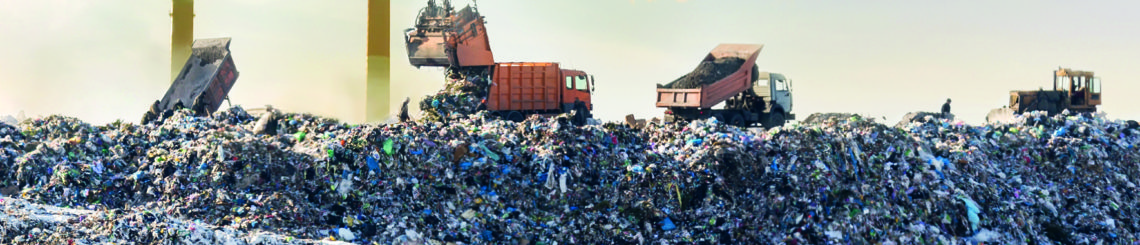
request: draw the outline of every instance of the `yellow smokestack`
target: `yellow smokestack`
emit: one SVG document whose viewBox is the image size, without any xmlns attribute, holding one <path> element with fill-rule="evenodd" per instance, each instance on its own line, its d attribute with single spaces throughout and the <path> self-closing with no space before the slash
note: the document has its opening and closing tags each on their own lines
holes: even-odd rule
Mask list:
<svg viewBox="0 0 1140 245">
<path fill-rule="evenodd" d="M 194 5 L 193 0 L 173 0 L 172 12 L 169 14 L 172 18 L 171 61 L 171 81 L 172 83 L 192 53 L 191 48 L 193 40 L 193 31 Z"/>
<path fill-rule="evenodd" d="M 368 23 L 367 70 L 365 118 L 366 122 L 375 122 L 384 120 L 389 115 L 391 96 L 390 92 L 389 65 L 390 60 L 389 43 L 390 34 L 388 30 L 390 25 L 389 0 L 368 0 Z"/>
</svg>

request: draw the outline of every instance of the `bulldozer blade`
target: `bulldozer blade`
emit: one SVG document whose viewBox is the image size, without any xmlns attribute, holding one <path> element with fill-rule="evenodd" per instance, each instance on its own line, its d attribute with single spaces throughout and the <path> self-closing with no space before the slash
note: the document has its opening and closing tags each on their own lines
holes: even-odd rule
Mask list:
<svg viewBox="0 0 1140 245">
<path fill-rule="evenodd" d="M 1013 109 L 1009 108 L 999 108 L 991 110 L 987 115 L 986 118 L 987 123 L 992 124 L 1009 124 L 1014 123 L 1015 113 Z"/>
</svg>

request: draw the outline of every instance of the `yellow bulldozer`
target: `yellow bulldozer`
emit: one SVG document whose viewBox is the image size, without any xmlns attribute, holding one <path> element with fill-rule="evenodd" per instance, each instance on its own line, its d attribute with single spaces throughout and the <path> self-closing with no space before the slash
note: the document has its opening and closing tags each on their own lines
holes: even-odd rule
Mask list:
<svg viewBox="0 0 1140 245">
<path fill-rule="evenodd" d="M 1009 105 L 1005 108 L 994 109 L 987 116 L 987 121 L 992 123 L 999 122 L 1008 122 L 1017 114 L 1035 111 L 1045 111 L 1051 116 L 1067 110 L 1073 113 L 1096 112 L 1097 106 L 1101 104 L 1101 80 L 1090 71 L 1081 71 L 1064 68 L 1058 68 L 1054 73 L 1054 82 L 1052 91 L 1043 89 L 1024 91 L 1011 91 Z"/>
</svg>

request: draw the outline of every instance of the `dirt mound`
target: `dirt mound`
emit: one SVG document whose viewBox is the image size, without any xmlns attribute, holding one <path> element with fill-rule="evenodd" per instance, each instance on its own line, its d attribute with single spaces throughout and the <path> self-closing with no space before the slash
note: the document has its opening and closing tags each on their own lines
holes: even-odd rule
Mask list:
<svg viewBox="0 0 1140 245">
<path fill-rule="evenodd" d="M 744 59 L 736 57 L 726 57 L 716 59 L 712 61 L 705 61 L 700 63 L 697 68 L 691 72 L 664 86 L 675 89 L 682 89 L 697 88 L 703 85 L 713 83 L 728 76 L 739 69 L 745 63 Z"/>
</svg>

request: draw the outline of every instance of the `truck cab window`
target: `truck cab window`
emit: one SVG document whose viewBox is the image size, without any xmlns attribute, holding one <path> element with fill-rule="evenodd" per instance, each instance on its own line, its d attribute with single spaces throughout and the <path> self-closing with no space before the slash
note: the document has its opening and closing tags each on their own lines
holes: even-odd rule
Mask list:
<svg viewBox="0 0 1140 245">
<path fill-rule="evenodd" d="M 787 83 L 784 81 L 786 80 L 774 80 L 775 88 L 778 91 L 786 91 L 788 90 Z"/>
<path fill-rule="evenodd" d="M 567 76 L 565 77 L 566 83 L 566 89 L 573 89 L 573 83 L 574 81 L 573 76 Z"/>
<path fill-rule="evenodd" d="M 578 90 L 583 91 L 587 91 L 588 87 L 587 88 L 588 82 L 587 77 L 584 75 L 580 75 L 582 76 L 577 76 L 575 80 L 575 89 Z"/>
</svg>

